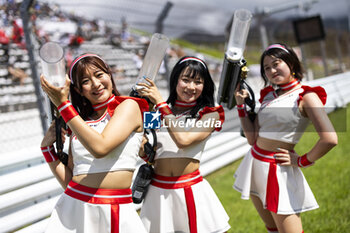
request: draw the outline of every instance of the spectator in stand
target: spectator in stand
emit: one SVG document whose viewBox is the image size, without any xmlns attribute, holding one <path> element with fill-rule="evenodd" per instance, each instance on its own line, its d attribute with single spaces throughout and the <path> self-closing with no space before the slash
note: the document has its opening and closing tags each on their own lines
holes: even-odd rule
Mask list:
<svg viewBox="0 0 350 233">
<path fill-rule="evenodd" d="M 12 20 L 12 24 L 13 30 L 11 40 L 12 38 L 12 42 L 17 44 L 20 45 L 25 41 L 23 41 L 24 33 L 23 28 L 20 26 L 18 24 L 16 20 Z"/>
<path fill-rule="evenodd" d="M 9 43 L 10 41 L 4 30 L 0 29 L 0 43 L 1 47 L 4 51 L 5 52 L 1 55 L 1 59 L 0 61 L 4 63 L 8 63 L 9 56 L 8 52 L 9 48 Z"/>
<path fill-rule="evenodd" d="M 71 36 L 69 44 L 69 46 L 74 47 L 78 47 L 84 42 L 84 38 L 81 35 L 77 34 L 79 35 L 75 35 Z"/>
<path fill-rule="evenodd" d="M 137 69 L 141 69 L 142 66 L 145 53 L 143 49 L 139 49 L 135 55 L 133 56 L 133 60 L 137 68 Z"/>
</svg>

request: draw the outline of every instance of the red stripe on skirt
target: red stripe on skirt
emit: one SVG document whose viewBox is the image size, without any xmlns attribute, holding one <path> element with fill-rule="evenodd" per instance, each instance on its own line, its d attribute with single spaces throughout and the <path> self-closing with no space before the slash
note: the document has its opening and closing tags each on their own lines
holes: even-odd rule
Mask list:
<svg viewBox="0 0 350 233">
<path fill-rule="evenodd" d="M 193 195 L 192 188 L 190 187 L 185 187 L 184 190 L 186 200 L 186 204 L 187 208 L 188 216 L 189 223 L 190 233 L 197 233 L 197 229 L 196 214 L 196 210 L 195 203 Z"/>
<path fill-rule="evenodd" d="M 183 188 L 185 197 L 188 216 L 189 225 L 190 233 L 197 233 L 196 209 L 193 193 L 191 186 L 204 180 L 200 174 L 199 170 L 194 171 L 196 172 L 191 173 L 181 176 L 175 177 L 171 177 L 161 176 L 156 174 L 153 178 L 151 184 L 154 186 L 165 189 L 176 189 Z"/>
<path fill-rule="evenodd" d="M 255 145 L 254 145 L 251 151 L 252 154 L 254 158 L 261 161 L 270 163 L 269 168 L 267 184 L 266 191 L 266 208 L 271 211 L 275 213 L 277 213 L 279 200 L 279 186 L 277 176 L 277 165 L 280 161 L 274 159 L 273 155 L 278 152 L 267 151 L 260 148 Z"/>
<path fill-rule="evenodd" d="M 119 233 L 119 221 L 120 217 L 119 214 L 120 208 L 119 204 L 123 204 L 132 203 L 132 199 L 131 195 L 132 193 L 131 189 L 101 189 L 93 188 L 81 185 L 72 181 L 70 181 L 66 190 L 65 189 L 65 193 L 73 198 L 89 203 L 94 204 L 111 204 L 111 233 Z M 102 196 L 95 196 L 100 195 Z"/>
<path fill-rule="evenodd" d="M 119 204 L 115 204 L 117 205 L 111 205 L 111 233 L 119 233 Z"/>
</svg>

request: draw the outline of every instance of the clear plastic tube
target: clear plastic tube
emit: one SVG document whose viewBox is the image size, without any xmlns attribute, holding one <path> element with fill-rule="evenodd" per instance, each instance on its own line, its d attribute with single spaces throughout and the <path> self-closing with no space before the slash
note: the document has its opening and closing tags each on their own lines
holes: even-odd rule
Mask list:
<svg viewBox="0 0 350 233">
<path fill-rule="evenodd" d="M 226 52 L 226 56 L 229 60 L 234 61 L 240 60 L 242 58 L 249 30 L 251 20 L 252 16 L 251 12 L 245 9 L 241 9 L 235 11 L 231 29 L 230 36 L 228 43 Z"/>
<path fill-rule="evenodd" d="M 148 79 L 154 80 L 159 70 L 161 64 L 165 55 L 166 51 L 169 46 L 169 40 L 165 35 L 157 33 L 155 33 L 152 37 L 148 48 L 145 56 L 143 60 L 143 62 L 136 85 L 142 82 L 146 82 L 144 78 L 150 78 Z"/>
<path fill-rule="evenodd" d="M 59 87 L 63 87 L 65 83 L 66 70 L 65 66 L 64 55 L 64 51 L 63 49 L 58 43 L 54 42 L 48 42 L 46 43 L 40 47 L 39 51 L 39 55 L 41 59 L 42 71 L 43 74 L 48 81 L 53 85 Z"/>
</svg>

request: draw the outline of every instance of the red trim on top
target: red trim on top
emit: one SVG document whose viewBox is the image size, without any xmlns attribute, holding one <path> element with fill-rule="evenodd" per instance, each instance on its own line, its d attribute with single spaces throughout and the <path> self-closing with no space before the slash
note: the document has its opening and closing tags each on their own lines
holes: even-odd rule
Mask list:
<svg viewBox="0 0 350 233">
<path fill-rule="evenodd" d="M 220 104 L 219 106 L 211 107 L 207 107 L 207 106 L 203 108 L 204 109 L 198 112 L 199 116 L 199 121 L 205 114 L 214 112 L 218 112 L 219 116 L 219 120 L 221 123 L 221 127 L 219 127 L 215 128 L 216 131 L 220 131 L 225 120 L 225 113 L 223 108 Z"/>
<path fill-rule="evenodd" d="M 294 78 L 292 81 L 286 84 L 279 85 L 279 88 L 284 91 L 288 91 L 292 89 L 298 85 L 299 85 L 300 82 L 298 82 L 300 81 Z"/>
<path fill-rule="evenodd" d="M 196 101 L 190 102 L 185 102 L 177 100 L 175 102 L 175 106 L 178 107 L 192 107 L 196 106 L 197 102 Z"/>
<path fill-rule="evenodd" d="M 125 96 L 118 96 L 116 97 L 118 101 L 119 103 L 120 101 L 120 103 L 127 99 L 131 99 L 137 102 L 141 111 L 141 115 L 143 115 L 143 112 L 148 111 L 149 111 L 149 105 L 146 99 L 142 98 L 133 97 Z"/>
<path fill-rule="evenodd" d="M 260 91 L 260 97 L 259 102 L 262 103 L 265 97 L 268 93 L 272 91 L 274 92 L 274 88 L 272 86 L 268 86 L 266 87 Z"/>
<path fill-rule="evenodd" d="M 325 105 L 327 100 L 327 94 L 324 88 L 320 86 L 311 87 L 309 86 L 302 85 L 303 93 L 302 91 L 299 95 L 298 104 L 298 106 L 301 100 L 302 100 L 304 95 L 309 92 L 313 92 L 317 94 L 321 101 L 323 105 Z"/>
<path fill-rule="evenodd" d="M 107 112 L 105 112 L 102 116 L 95 120 L 94 120 L 90 118 L 92 120 L 88 120 L 86 121 L 87 125 L 89 123 L 95 123 L 99 122 L 105 118 L 107 114 Z"/>
<path fill-rule="evenodd" d="M 141 112 L 142 120 L 143 118 L 143 112 L 148 111 L 149 111 L 149 107 L 148 103 L 145 99 L 141 98 L 125 96 L 116 96 L 114 101 L 112 101 L 108 104 L 108 108 L 107 110 L 111 117 L 114 113 L 116 107 L 125 100 L 127 99 L 131 99 L 135 101 L 136 101 L 139 106 Z"/>
<path fill-rule="evenodd" d="M 96 111 L 100 110 L 109 106 L 107 105 L 112 102 L 113 100 L 114 102 L 115 96 L 113 93 L 107 100 L 101 103 L 94 105 L 92 105 L 92 106 L 95 112 Z"/>
</svg>

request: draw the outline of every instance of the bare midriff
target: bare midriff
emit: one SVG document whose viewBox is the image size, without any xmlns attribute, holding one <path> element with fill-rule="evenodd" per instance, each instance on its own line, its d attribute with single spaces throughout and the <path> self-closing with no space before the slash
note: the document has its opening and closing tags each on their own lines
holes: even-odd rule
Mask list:
<svg viewBox="0 0 350 233">
<path fill-rule="evenodd" d="M 189 158 L 161 158 L 163 159 L 158 159 L 156 160 L 154 165 L 155 173 L 159 175 L 166 176 L 172 176 L 170 177 L 185 175 L 193 172 L 199 169 L 199 162 L 200 161 Z"/>
<path fill-rule="evenodd" d="M 260 148 L 264 150 L 277 152 L 278 151 L 277 148 L 285 149 L 290 151 L 294 149 L 295 145 L 295 144 L 288 143 L 286 142 L 269 139 L 261 137 L 258 137 L 256 141 L 256 145 Z"/>
<path fill-rule="evenodd" d="M 72 180 L 75 182 L 88 187 L 106 189 L 125 189 L 130 188 L 132 180 L 133 172 L 134 171 L 123 170 L 122 171 L 104 172 L 100 173 L 96 173 L 84 174 L 73 176 Z"/>
</svg>

